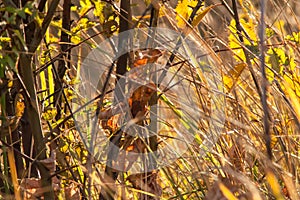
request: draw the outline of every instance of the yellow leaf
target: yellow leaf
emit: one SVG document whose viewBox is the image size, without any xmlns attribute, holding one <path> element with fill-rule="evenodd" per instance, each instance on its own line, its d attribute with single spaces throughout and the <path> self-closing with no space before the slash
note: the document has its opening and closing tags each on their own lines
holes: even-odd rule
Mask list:
<svg viewBox="0 0 300 200">
<path fill-rule="evenodd" d="M 94 4 L 95 4 L 94 15 L 100 18 L 99 19 L 99 20 L 101 24 L 103 24 L 105 20 L 105 18 L 103 12 L 105 4 L 105 2 L 99 1 L 95 1 Z"/>
<path fill-rule="evenodd" d="M 290 68 L 292 71 L 294 61 L 293 58 L 293 52 L 291 51 L 290 50 L 291 56 L 287 55 L 284 48 L 271 48 L 267 51 L 266 58 L 266 63 L 272 70 L 266 68 L 267 76 L 268 80 L 271 82 L 273 81 L 274 77 L 273 69 L 277 74 L 281 75 L 283 74 L 284 68 Z"/>
<path fill-rule="evenodd" d="M 40 29 L 42 27 L 43 19 L 38 15 L 36 15 L 35 18 L 37 24 Z"/>
<path fill-rule="evenodd" d="M 295 42 L 296 44 L 300 44 L 300 32 L 292 32 L 292 35 L 289 35 L 285 36 L 285 39 Z"/>
<path fill-rule="evenodd" d="M 192 23 L 192 27 L 196 27 L 201 21 L 204 17 L 213 7 L 218 6 L 216 5 L 210 5 L 212 6 L 207 7 L 200 13 L 199 13 L 193 21 Z"/>
<path fill-rule="evenodd" d="M 15 110 L 16 108 L 16 114 L 15 112 L 16 117 L 22 117 L 25 109 L 24 98 L 20 93 L 18 93 L 15 100 L 16 102 L 16 106 Z"/>
<path fill-rule="evenodd" d="M 274 27 L 276 27 L 279 31 L 280 32 L 284 35 L 287 35 L 284 27 L 285 24 L 283 20 L 277 20 L 276 22 L 275 20 Z"/>
<path fill-rule="evenodd" d="M 181 0 L 177 5 L 175 9 L 177 13 L 176 19 L 178 23 L 177 25 L 181 28 L 184 28 L 186 24 L 185 20 L 189 20 L 188 19 L 192 12 L 194 7 L 197 5 L 197 1 L 193 0 Z"/>
<path fill-rule="evenodd" d="M 69 148 L 69 146 L 66 142 L 66 144 L 61 147 L 60 146 L 60 150 L 62 153 L 66 153 Z"/>
<path fill-rule="evenodd" d="M 228 74 L 223 77 L 223 81 L 229 91 L 230 91 L 237 81 L 242 72 L 245 68 L 247 65 L 245 63 L 241 63 L 234 66 L 234 68 L 230 70 Z"/>
<path fill-rule="evenodd" d="M 238 61 L 242 61 L 246 62 L 246 58 L 242 47 L 238 38 L 238 33 L 236 29 L 236 24 L 235 20 L 231 20 L 229 27 L 230 33 L 228 38 L 229 40 L 229 46 L 233 51 L 233 52 L 237 55 L 233 57 Z M 240 21 L 240 23 L 249 37 L 249 39 L 243 32 L 242 35 L 244 39 L 244 45 L 248 47 L 248 48 L 252 47 L 254 50 L 257 45 L 257 36 L 256 31 L 252 31 L 255 30 L 256 30 L 256 23 L 250 17 L 247 22 L 245 19 L 241 18 Z"/>
<path fill-rule="evenodd" d="M 234 195 L 223 183 L 219 182 L 219 184 L 218 184 L 221 191 L 225 197 L 229 200 L 238 200 Z"/>
<path fill-rule="evenodd" d="M 15 159 L 14 152 L 11 148 L 7 148 L 7 152 L 8 158 L 10 169 L 11 174 L 11 178 L 14 188 L 14 195 L 16 199 L 16 200 L 20 200 L 22 199 L 20 193 L 20 188 L 17 175 L 16 164 Z"/>
<path fill-rule="evenodd" d="M 57 112 L 56 108 L 49 107 L 47 108 L 46 109 L 44 113 L 42 113 L 42 118 L 47 121 L 50 121 L 54 119 L 57 113 Z"/>
<path fill-rule="evenodd" d="M 0 40 L 0 42 L 10 42 L 11 40 L 11 38 L 7 37 L 2 37 L 1 35 Z"/>
<path fill-rule="evenodd" d="M 43 92 L 41 93 L 42 99 L 46 99 L 44 98 L 48 96 L 47 87 L 47 83 L 46 78 L 45 71 L 41 71 L 40 74 L 39 78 L 40 77 L 41 90 L 45 92 Z M 47 100 L 46 102 L 45 100 L 44 106 L 48 106 L 49 105 Z"/>
<path fill-rule="evenodd" d="M 49 95 L 53 95 L 55 90 L 54 85 L 55 85 L 54 80 L 54 79 L 51 67 L 48 67 L 48 77 L 49 91 Z M 54 100 L 54 96 L 51 96 L 49 101 L 48 105 L 51 104 Z"/>
<path fill-rule="evenodd" d="M 82 0 L 84 1 L 80 1 L 80 5 L 81 7 L 79 12 L 80 16 L 81 17 L 86 14 L 88 10 L 92 7 L 92 4 L 90 0 Z"/>
<path fill-rule="evenodd" d="M 195 139 L 198 144 L 202 144 L 202 140 L 203 141 L 200 135 L 198 134 L 196 134 L 195 137 Z"/>
<path fill-rule="evenodd" d="M 274 195 L 277 200 L 282 200 L 284 199 L 281 193 L 281 188 L 276 177 L 273 172 L 269 170 L 268 172 L 267 170 L 266 177 L 267 181 L 269 184 Z"/>
<path fill-rule="evenodd" d="M 300 86 L 298 85 L 295 86 L 295 87 L 291 84 L 290 83 L 289 79 L 285 77 L 283 81 L 284 89 L 284 93 L 287 94 L 288 98 L 290 99 L 291 103 L 292 104 L 296 115 L 299 120 L 300 118 L 300 105 L 299 96 L 297 96 L 297 90 L 300 90 Z M 294 92 L 293 87 L 295 90 Z"/>
</svg>

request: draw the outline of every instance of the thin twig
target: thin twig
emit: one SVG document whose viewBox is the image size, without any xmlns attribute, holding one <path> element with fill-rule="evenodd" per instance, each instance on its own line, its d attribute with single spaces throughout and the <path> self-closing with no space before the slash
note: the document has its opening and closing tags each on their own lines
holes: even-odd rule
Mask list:
<svg viewBox="0 0 300 200">
<path fill-rule="evenodd" d="M 119 78 L 124 75 L 127 71 L 128 58 L 128 54 L 127 50 L 129 41 L 126 41 L 127 37 L 124 38 L 119 38 L 118 50 L 121 51 L 124 49 L 126 53 L 120 56 L 117 61 L 116 72 L 117 76 L 117 81 L 115 90 L 116 94 L 116 100 L 120 102 L 124 100 L 124 92 L 125 84 L 124 79 Z M 120 19 L 120 24 L 119 33 L 129 30 L 130 26 L 131 19 L 131 15 L 130 0 L 121 0 Z M 108 152 L 106 164 L 105 169 L 105 175 L 107 179 L 109 179 L 112 184 L 117 180 L 118 175 L 118 171 L 111 168 L 113 160 L 114 161 L 117 159 L 119 152 L 114 152 L 110 151 L 112 152 Z M 101 200 L 113 200 L 115 192 L 113 187 L 111 190 L 107 185 L 102 188 L 99 198 Z M 116 137 L 110 137 L 109 149 L 113 149 L 112 147 L 119 144 L 121 139 L 122 131 L 120 131 Z M 102 102 L 100 100 L 100 104 L 98 104 L 96 112 L 96 116 L 95 121 L 91 130 L 95 130 L 96 124 L 95 124 L 98 120 L 98 116 L 100 112 L 102 106 Z M 106 85 L 103 88 L 103 93 L 105 93 Z M 113 66 L 109 69 L 112 73 Z M 115 145 L 112 140 L 116 140 Z M 107 81 L 110 79 L 107 77 Z M 96 134 L 93 131 L 92 134 Z M 103 96 L 102 99 L 103 101 Z"/>
<path fill-rule="evenodd" d="M 175 53 L 180 47 L 182 43 L 181 36 L 185 35 L 183 34 L 185 33 L 181 33 L 177 42 L 175 48 L 172 53 L 167 62 L 165 69 L 159 77 L 158 80 L 158 88 L 167 74 L 168 69 L 172 66 L 172 62 L 173 62 L 176 56 Z M 203 1 L 199 0 L 197 4 L 193 10 L 192 14 L 189 17 L 188 21 L 190 24 L 193 20 L 197 12 L 201 7 Z"/>
<path fill-rule="evenodd" d="M 236 24 L 236 26 L 238 37 L 242 45 L 244 54 L 246 59 L 246 62 L 250 72 L 255 85 L 258 93 L 261 98 L 262 94 L 260 87 L 259 88 L 259 84 L 257 78 L 253 69 L 252 66 L 249 56 L 248 50 L 245 46 L 244 43 L 244 39 L 241 33 L 242 33 L 242 29 L 243 30 L 239 20 L 239 17 L 237 9 L 236 0 L 232 0 L 233 7 L 234 17 Z"/>
<path fill-rule="evenodd" d="M 263 119 L 264 129 L 264 133 L 267 151 L 268 156 L 271 161 L 272 157 L 271 142 L 270 130 L 269 115 L 269 111 L 267 103 L 267 80 L 265 66 L 265 49 L 266 51 L 265 42 L 265 19 L 264 21 L 265 13 L 265 0 L 261 0 L 261 10 L 260 29 L 259 33 L 260 43 L 260 51 L 261 49 L 260 60 L 262 77 L 262 81 L 261 86 L 262 91 L 261 100 L 264 113 Z"/>
</svg>

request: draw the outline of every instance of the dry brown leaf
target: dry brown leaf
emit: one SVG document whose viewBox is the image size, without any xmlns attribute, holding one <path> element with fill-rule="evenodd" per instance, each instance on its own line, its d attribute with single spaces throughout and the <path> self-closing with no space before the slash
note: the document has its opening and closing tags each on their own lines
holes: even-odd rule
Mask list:
<svg viewBox="0 0 300 200">
<path fill-rule="evenodd" d="M 66 200 L 79 200 L 81 199 L 80 190 L 78 187 L 72 184 L 72 185 L 69 186 L 64 189 L 65 197 Z"/>
<path fill-rule="evenodd" d="M 149 63 L 155 63 L 158 59 L 161 55 L 162 57 L 162 52 L 160 50 L 156 49 L 148 49 L 141 51 L 136 54 L 138 54 L 137 59 L 134 60 L 134 67 L 138 67 Z"/>
<path fill-rule="evenodd" d="M 20 184 L 21 187 L 24 192 L 24 198 L 27 199 L 35 199 L 39 197 L 42 197 L 44 192 L 47 191 L 45 190 L 47 189 L 42 187 L 41 179 L 39 178 L 27 178 L 22 180 Z M 53 181 L 54 180 L 52 179 L 53 182 L 52 185 L 54 191 L 59 191 L 60 189 L 60 182 L 58 179 Z"/>
</svg>

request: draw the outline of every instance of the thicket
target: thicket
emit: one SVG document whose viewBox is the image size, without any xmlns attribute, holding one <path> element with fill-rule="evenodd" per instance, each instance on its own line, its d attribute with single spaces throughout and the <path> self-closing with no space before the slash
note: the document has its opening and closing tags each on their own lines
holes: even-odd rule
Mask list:
<svg viewBox="0 0 300 200">
<path fill-rule="evenodd" d="M 298 0 L 224 0 L 138 1 L 122 0 L 118 1 L 76 0 L 52 1 L 4 0 L 0 2 L 0 109 L 0 198 L 5 199 L 207 199 L 300 199 L 299 189 L 300 77 L 300 12 Z M 85 59 L 101 42 L 128 30 L 147 27 L 164 28 L 177 32 L 182 39 L 169 42 L 174 50 L 146 48 L 124 54 L 107 67 L 94 99 L 86 99 L 80 92 L 80 88 L 86 81 L 82 76 L 85 66 Z M 158 63 L 162 66 L 162 71 L 180 76 L 174 87 L 184 82 L 187 87 L 172 94 L 172 87 L 164 87 L 158 84 L 149 84 L 135 90 L 129 98 L 129 113 L 136 124 L 147 128 L 152 114 L 160 114 L 155 124 L 153 135 L 146 140 L 122 132 L 122 128 L 133 121 L 120 120 L 120 115 L 113 103 L 112 93 L 116 90 L 116 81 L 128 72 L 147 64 L 153 66 Z M 119 171 L 110 166 L 120 161 L 120 154 L 111 159 L 108 151 L 104 158 L 109 161 L 100 160 L 85 141 L 101 130 L 105 137 L 93 146 L 98 149 L 111 141 L 126 152 L 157 152 L 173 142 L 180 133 L 176 126 L 184 127 L 191 140 L 186 141 L 186 151 L 171 163 L 160 168 L 137 174 Z M 211 129 L 215 115 L 214 109 L 219 111 L 222 127 Z M 87 112 L 97 115 L 96 125 L 79 116 Z M 191 53 L 189 59 L 176 49 L 178 44 Z M 136 38 L 154 43 L 156 39 L 150 31 L 148 36 Z M 216 88 L 210 86 L 211 77 L 218 77 Z M 199 60 L 193 53 L 198 50 L 205 59 Z M 184 38 L 189 38 L 194 47 L 186 45 Z M 193 109 L 182 104 L 193 101 Z M 108 49 L 100 49 L 104 53 L 118 44 L 112 44 Z M 164 155 L 157 153 L 152 159 Z M 130 90 L 128 84 L 125 89 Z"/>
</svg>

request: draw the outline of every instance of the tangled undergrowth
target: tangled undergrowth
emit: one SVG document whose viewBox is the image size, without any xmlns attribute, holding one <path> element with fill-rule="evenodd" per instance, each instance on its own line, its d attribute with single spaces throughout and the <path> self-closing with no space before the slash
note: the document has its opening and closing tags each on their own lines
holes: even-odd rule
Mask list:
<svg viewBox="0 0 300 200">
<path fill-rule="evenodd" d="M 170 1 L 139 1 L 133 2 L 129 0 L 111 1 L 83 0 L 73 1 L 13 1 L 0 2 L 0 77 L 1 113 L 0 120 L 1 150 L 0 161 L 1 165 L 0 196 L 5 199 L 207 199 L 290 199 L 295 200 L 300 198 L 299 187 L 300 74 L 300 12 L 296 9 L 300 4 L 297 0 L 251 1 L 246 0 Z M 121 33 L 132 30 L 130 37 Z M 127 41 L 125 46 L 120 47 L 122 41 Z"/>
</svg>

